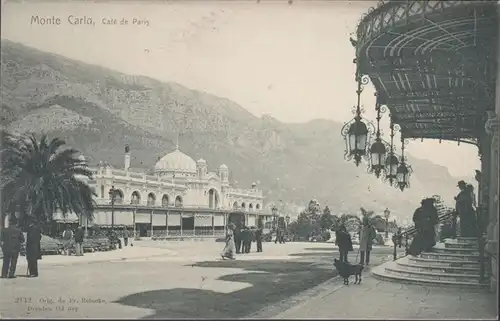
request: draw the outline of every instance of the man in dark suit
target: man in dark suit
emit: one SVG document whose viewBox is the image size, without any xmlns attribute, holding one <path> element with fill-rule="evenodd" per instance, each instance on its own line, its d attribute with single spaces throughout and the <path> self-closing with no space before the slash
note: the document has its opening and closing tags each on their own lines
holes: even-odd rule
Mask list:
<svg viewBox="0 0 500 321">
<path fill-rule="evenodd" d="M 76 255 L 77 256 L 83 256 L 83 247 L 84 235 L 84 231 L 82 226 L 79 226 L 74 234 L 75 243 Z"/>
<path fill-rule="evenodd" d="M 42 258 L 41 253 L 41 247 L 40 243 L 42 236 L 41 229 L 38 223 L 35 219 L 30 219 L 29 225 L 27 233 L 26 250 L 26 256 L 28 264 L 29 277 L 38 277 L 38 260 Z"/>
<path fill-rule="evenodd" d="M 250 246 L 251 242 L 251 237 L 249 228 L 245 226 L 243 229 L 242 233 L 242 237 L 243 249 L 242 253 L 249 253 Z"/>
<path fill-rule="evenodd" d="M 236 250 L 237 255 L 238 254 L 242 252 L 242 231 L 239 226 L 237 226 L 234 231 L 234 238 Z"/>
<path fill-rule="evenodd" d="M 9 227 L 3 229 L 1 241 L 2 241 L 3 261 L 1 276 L 1 278 L 15 278 L 15 272 L 19 255 L 21 248 L 21 244 L 24 243 L 24 236 L 21 230 L 17 226 L 17 218 L 13 215 L 9 217 Z"/>
<path fill-rule="evenodd" d="M 257 245 L 257 252 L 262 252 L 262 239 L 263 227 L 263 223 L 261 218 L 259 218 L 258 226 L 256 231 L 255 232 L 255 237 Z"/>
</svg>

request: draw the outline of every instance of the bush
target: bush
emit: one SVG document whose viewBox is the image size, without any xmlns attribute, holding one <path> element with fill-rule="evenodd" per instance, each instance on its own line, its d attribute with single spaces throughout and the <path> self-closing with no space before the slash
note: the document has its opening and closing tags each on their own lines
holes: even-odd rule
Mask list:
<svg viewBox="0 0 500 321">
<path fill-rule="evenodd" d="M 331 237 L 331 233 L 328 231 L 326 231 L 322 233 L 322 237 L 323 241 L 328 241 Z"/>
</svg>

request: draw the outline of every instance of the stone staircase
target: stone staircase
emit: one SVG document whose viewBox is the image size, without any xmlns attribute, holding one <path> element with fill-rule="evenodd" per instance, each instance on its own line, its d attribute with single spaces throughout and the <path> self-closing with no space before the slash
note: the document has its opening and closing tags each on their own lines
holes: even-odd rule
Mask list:
<svg viewBox="0 0 500 321">
<path fill-rule="evenodd" d="M 489 282 L 480 283 L 480 266 L 478 244 L 477 238 L 469 238 L 459 237 L 456 239 L 446 239 L 444 243 L 439 243 L 434 247 L 432 252 L 424 252 L 418 257 L 406 256 L 379 266 L 372 269 L 372 274 L 375 278 L 389 281 L 405 283 L 412 283 L 424 285 L 453 286 L 472 288 L 481 288 L 488 289 Z"/>
</svg>

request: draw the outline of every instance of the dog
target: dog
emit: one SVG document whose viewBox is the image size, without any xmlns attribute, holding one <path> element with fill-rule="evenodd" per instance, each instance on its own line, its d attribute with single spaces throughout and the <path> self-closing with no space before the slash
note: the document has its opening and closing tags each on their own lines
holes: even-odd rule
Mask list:
<svg viewBox="0 0 500 321">
<path fill-rule="evenodd" d="M 341 277 L 343 277 L 344 281 L 344 285 L 348 285 L 349 283 L 349 278 L 351 275 L 355 275 L 355 280 L 354 284 L 360 284 L 362 279 L 361 277 L 364 266 L 360 264 L 351 264 L 347 262 L 342 262 L 339 260 L 335 258 L 334 261 L 334 265 L 338 272 Z"/>
</svg>

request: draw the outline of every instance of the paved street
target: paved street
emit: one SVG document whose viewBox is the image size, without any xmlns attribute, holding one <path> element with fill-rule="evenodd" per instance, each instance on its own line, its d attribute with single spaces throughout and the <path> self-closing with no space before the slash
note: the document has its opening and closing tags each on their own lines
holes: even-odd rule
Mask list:
<svg viewBox="0 0 500 321">
<path fill-rule="evenodd" d="M 83 257 L 46 256 L 40 263 L 40 277 L 33 279 L 22 277 L 25 272 L 25 261 L 22 256 L 19 261 L 18 279 L 1 279 L 0 310 L 2 317 L 10 318 L 31 317 L 58 318 L 106 317 L 113 318 L 194 318 L 199 317 L 216 318 L 231 317 L 236 318 L 254 315 L 275 315 L 309 299 L 318 290 L 314 287 L 335 276 L 332 266 L 332 258 L 336 252 L 332 244 L 316 243 L 294 243 L 284 244 L 264 243 L 264 253 L 252 253 L 238 256 L 237 260 L 220 260 L 219 254 L 223 244 L 213 242 L 168 242 L 140 241 L 132 248 L 110 252 L 87 254 Z M 391 248 L 374 249 L 374 265 L 390 258 Z M 352 253 L 349 260 L 354 261 L 357 254 Z M 309 291 L 309 296 L 303 296 L 304 291 Z"/>
<path fill-rule="evenodd" d="M 361 285 L 344 286 L 332 268 L 332 257 L 338 253 L 332 244 L 312 243 L 264 244 L 264 253 L 239 254 L 236 261 L 218 259 L 223 243 L 186 241 L 172 242 L 139 241 L 132 247 L 110 252 L 87 254 L 83 257 L 45 256 L 40 263 L 40 278 L 32 279 L 22 277 L 26 268 L 24 257 L 20 259 L 17 279 L 1 279 L 0 306 L 1 316 L 7 318 L 191 318 L 369 318 L 413 318 L 476 318 L 495 319 L 496 313 L 494 296 L 485 293 L 443 288 L 407 285 L 376 280 L 370 276 L 370 268 L 367 268 Z M 392 247 L 374 248 L 372 266 L 391 259 Z M 355 262 L 355 252 L 348 259 Z"/>
<path fill-rule="evenodd" d="M 364 278 L 361 285 L 343 285 L 339 279 L 335 279 L 322 285 L 323 290 L 307 301 L 301 303 L 286 311 L 270 317 L 276 319 L 310 318 L 345 319 L 486 319 L 497 320 L 497 301 L 494 295 L 479 290 L 473 291 L 455 288 L 419 286 L 380 281 L 370 276 Z"/>
</svg>

